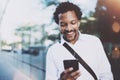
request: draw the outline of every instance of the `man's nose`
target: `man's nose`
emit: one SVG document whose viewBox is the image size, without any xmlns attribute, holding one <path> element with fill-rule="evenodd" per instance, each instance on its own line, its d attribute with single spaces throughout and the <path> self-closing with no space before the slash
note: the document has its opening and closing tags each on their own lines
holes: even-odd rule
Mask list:
<svg viewBox="0 0 120 80">
<path fill-rule="evenodd" d="M 66 28 L 66 30 L 70 31 L 72 28 L 72 26 L 71 25 L 67 25 Z"/>
</svg>

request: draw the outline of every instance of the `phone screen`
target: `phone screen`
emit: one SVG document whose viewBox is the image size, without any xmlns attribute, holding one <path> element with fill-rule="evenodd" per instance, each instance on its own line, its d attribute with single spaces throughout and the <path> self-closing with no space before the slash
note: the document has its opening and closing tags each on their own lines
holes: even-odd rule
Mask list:
<svg viewBox="0 0 120 80">
<path fill-rule="evenodd" d="M 77 71 L 79 68 L 78 60 L 65 60 L 63 61 L 64 65 L 64 69 L 66 69 L 72 67 L 73 69 L 73 71 L 71 72 Z"/>
</svg>

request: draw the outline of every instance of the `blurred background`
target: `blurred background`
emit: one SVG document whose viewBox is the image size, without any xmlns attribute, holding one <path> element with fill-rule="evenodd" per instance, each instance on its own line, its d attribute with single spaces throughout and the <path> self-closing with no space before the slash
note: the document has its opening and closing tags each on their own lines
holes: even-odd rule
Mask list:
<svg viewBox="0 0 120 80">
<path fill-rule="evenodd" d="M 81 9 L 83 13 L 79 30 L 83 33 L 91 34 L 96 36 L 100 38 L 104 47 L 107 56 L 110 62 L 114 76 L 114 80 L 120 80 L 120 4 L 120 0 L 0 0 L 0 59 L 4 60 L 4 64 L 9 63 L 14 67 L 22 72 L 32 79 L 35 80 L 44 80 L 45 78 L 45 67 L 46 53 L 48 48 L 54 43 L 59 40 L 59 29 L 58 25 L 54 22 L 53 18 L 53 14 L 57 5 L 62 2 L 67 1 L 72 2 L 78 5 Z M 6 80 L 1 78 L 0 78 L 0 80 Z"/>
</svg>

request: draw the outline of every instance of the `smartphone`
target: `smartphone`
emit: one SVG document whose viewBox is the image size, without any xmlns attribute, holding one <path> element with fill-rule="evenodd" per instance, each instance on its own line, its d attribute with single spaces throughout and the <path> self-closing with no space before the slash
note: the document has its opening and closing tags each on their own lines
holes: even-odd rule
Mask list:
<svg viewBox="0 0 120 80">
<path fill-rule="evenodd" d="M 73 68 L 72 72 L 77 71 L 79 68 L 78 60 L 65 60 L 63 61 L 64 65 L 64 69 L 66 69 L 72 67 Z"/>
</svg>

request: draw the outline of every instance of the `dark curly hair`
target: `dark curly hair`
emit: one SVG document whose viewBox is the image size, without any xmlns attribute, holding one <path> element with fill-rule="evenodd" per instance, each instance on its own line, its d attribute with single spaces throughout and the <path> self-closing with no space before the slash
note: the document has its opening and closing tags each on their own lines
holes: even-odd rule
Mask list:
<svg viewBox="0 0 120 80">
<path fill-rule="evenodd" d="M 54 18 L 56 23 L 59 24 L 59 20 L 58 16 L 60 13 L 64 13 L 68 11 L 75 11 L 76 17 L 77 15 L 78 20 L 80 20 L 82 15 L 81 9 L 76 5 L 72 3 L 68 2 L 64 2 L 60 4 L 59 5 L 56 9 L 54 13 Z"/>
</svg>

